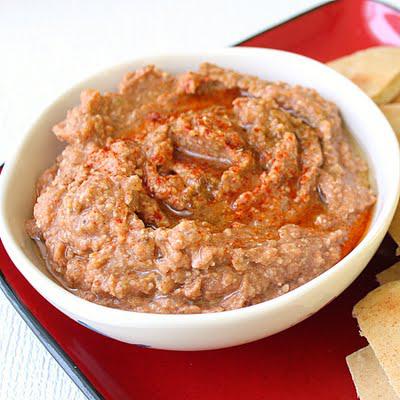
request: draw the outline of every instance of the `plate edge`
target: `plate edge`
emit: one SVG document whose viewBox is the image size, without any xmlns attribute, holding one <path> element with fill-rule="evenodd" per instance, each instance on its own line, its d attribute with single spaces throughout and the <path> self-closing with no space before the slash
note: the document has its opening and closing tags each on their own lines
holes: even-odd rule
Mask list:
<svg viewBox="0 0 400 400">
<path fill-rule="evenodd" d="M 46 329 L 22 302 L 6 279 L 2 271 L 0 269 L 0 288 L 6 298 L 17 312 L 33 333 L 58 364 L 67 374 L 84 395 L 90 400 L 104 400 L 104 397 L 99 393 L 88 379 L 72 360 L 70 357 L 50 334 Z"/>
</svg>

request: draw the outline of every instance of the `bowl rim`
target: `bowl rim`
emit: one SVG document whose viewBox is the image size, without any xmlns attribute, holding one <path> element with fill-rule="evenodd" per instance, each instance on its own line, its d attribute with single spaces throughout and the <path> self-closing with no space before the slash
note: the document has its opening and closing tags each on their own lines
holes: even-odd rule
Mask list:
<svg viewBox="0 0 400 400">
<path fill-rule="evenodd" d="M 395 211 L 400 192 L 400 153 L 397 139 L 389 123 L 372 100 L 354 84 L 349 80 L 320 62 L 301 55 L 276 49 L 249 47 L 238 47 L 199 51 L 182 51 L 170 53 L 159 53 L 133 58 L 129 61 L 117 64 L 92 74 L 81 80 L 55 98 L 40 114 L 27 130 L 7 161 L 0 177 L 0 235 L 9 256 L 17 268 L 34 288 L 56 307 L 82 317 L 87 321 L 116 326 L 156 326 L 168 324 L 182 327 L 187 326 L 199 325 L 207 322 L 222 324 L 232 317 L 236 320 L 245 320 L 257 314 L 263 314 L 274 308 L 279 308 L 291 303 L 294 304 L 296 300 L 334 275 L 347 264 L 361 255 L 368 247 L 381 240 L 387 229 Z M 45 118 L 56 104 L 61 103 L 71 94 L 75 92 L 89 81 L 121 69 L 141 62 L 146 63 L 150 60 L 196 56 L 206 57 L 214 55 L 223 56 L 234 55 L 240 57 L 250 54 L 255 56 L 267 53 L 284 55 L 313 64 L 317 64 L 328 72 L 334 80 L 340 80 L 352 90 L 369 102 L 369 106 L 384 129 L 388 147 L 395 152 L 395 168 L 392 172 L 393 178 L 393 184 L 389 189 L 380 213 L 381 218 L 371 222 L 366 233 L 354 249 L 332 267 L 306 283 L 278 297 L 253 305 L 232 310 L 212 313 L 186 314 L 158 314 L 124 310 L 103 306 L 78 297 L 45 275 L 24 253 L 14 238 L 6 221 L 5 199 L 7 191 L 11 183 L 12 172 L 24 150 L 24 146 L 29 137 L 34 136 L 40 122 Z M 374 170 L 377 166 L 370 165 Z"/>
</svg>

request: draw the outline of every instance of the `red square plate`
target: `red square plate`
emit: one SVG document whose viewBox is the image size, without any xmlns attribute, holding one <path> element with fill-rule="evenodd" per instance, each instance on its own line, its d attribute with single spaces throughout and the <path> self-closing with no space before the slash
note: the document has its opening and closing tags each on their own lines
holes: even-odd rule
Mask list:
<svg viewBox="0 0 400 400">
<path fill-rule="evenodd" d="M 90 399 L 111 399 L 115 400 L 134 399 L 170 400 L 191 399 L 240 399 L 299 400 L 322 399 L 326 400 L 355 399 L 356 395 L 344 357 L 366 344 L 359 335 L 356 323 L 351 315 L 353 305 L 376 285 L 374 275 L 396 261 L 394 241 L 387 237 L 372 261 L 361 276 L 342 295 L 311 318 L 283 332 L 257 342 L 229 349 L 200 352 L 174 352 L 146 349 L 118 342 L 95 333 L 66 317 L 54 308 L 35 291 L 16 269 L 1 246 L 0 251 L 0 285 L 8 298 L 49 351 Z M 357 50 L 380 44 L 400 45 L 400 12 L 376 1 L 368 0 L 342 0 L 319 7 L 245 41 L 239 45 L 277 48 L 300 53 L 324 62 Z"/>
</svg>

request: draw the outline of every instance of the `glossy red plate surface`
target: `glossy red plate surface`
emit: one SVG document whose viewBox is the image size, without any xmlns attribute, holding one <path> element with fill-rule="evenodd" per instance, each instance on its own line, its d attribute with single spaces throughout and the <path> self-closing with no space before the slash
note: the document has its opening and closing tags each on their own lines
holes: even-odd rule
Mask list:
<svg viewBox="0 0 400 400">
<path fill-rule="evenodd" d="M 147 349 L 121 343 L 95 333 L 64 316 L 40 296 L 26 281 L 11 262 L 1 245 L 0 249 L 1 287 L 14 305 L 45 345 L 88 397 L 118 400 L 131 399 L 173 400 L 188 399 L 238 399 L 265 400 L 355 399 L 356 395 L 345 361 L 345 356 L 365 345 L 364 339 L 359 336 L 357 326 L 351 315 L 353 305 L 376 285 L 375 274 L 395 262 L 395 243 L 387 236 L 373 260 L 356 282 L 337 299 L 311 318 L 279 334 L 250 344 L 223 350 L 200 352 L 173 352 Z M 371 46 L 381 44 L 400 45 L 400 12 L 374 1 L 344 0 L 325 5 L 245 41 L 241 45 L 276 48 L 292 51 L 325 61 Z"/>
</svg>

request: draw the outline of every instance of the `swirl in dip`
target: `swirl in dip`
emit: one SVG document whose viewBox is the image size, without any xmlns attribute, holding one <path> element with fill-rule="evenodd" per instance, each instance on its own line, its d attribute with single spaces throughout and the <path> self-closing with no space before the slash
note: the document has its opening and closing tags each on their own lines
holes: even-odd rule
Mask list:
<svg viewBox="0 0 400 400">
<path fill-rule="evenodd" d="M 118 91 L 102 94 L 95 90 L 86 90 L 81 95 L 81 104 L 68 112 L 66 119 L 53 128 L 55 135 L 67 145 L 56 161 L 39 179 L 33 219 L 27 222 L 28 233 L 39 243 L 49 268 L 62 284 L 83 298 L 108 306 L 137 311 L 159 313 L 194 313 L 224 311 L 255 304 L 287 292 L 310 280 L 334 265 L 356 245 L 365 231 L 375 199 L 369 187 L 367 165 L 354 148 L 343 126 L 337 107 L 313 90 L 278 82 L 270 82 L 204 63 L 198 71 L 175 76 L 148 66 L 124 77 Z"/>
</svg>

